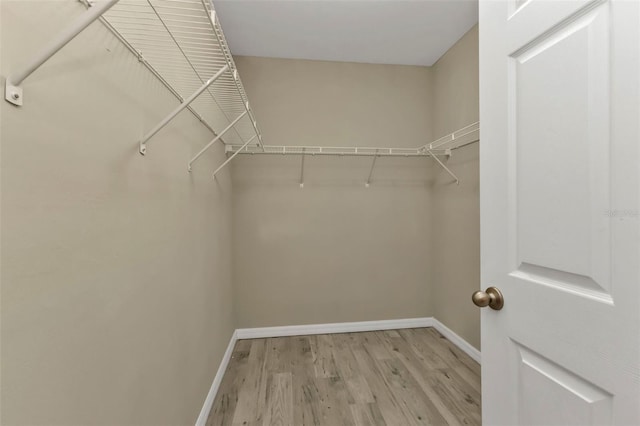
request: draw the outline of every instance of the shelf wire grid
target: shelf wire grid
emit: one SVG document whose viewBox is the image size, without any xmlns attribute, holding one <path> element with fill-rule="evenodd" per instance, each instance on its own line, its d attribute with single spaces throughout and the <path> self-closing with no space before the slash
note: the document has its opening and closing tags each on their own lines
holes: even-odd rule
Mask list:
<svg viewBox="0 0 640 426">
<path fill-rule="evenodd" d="M 260 144 L 261 136 L 246 94 L 213 7 L 208 0 L 121 0 L 103 15 L 103 22 L 138 53 L 140 59 L 153 69 L 181 100 L 186 99 L 222 68 L 226 65 L 230 68 L 206 89 L 189 107 L 214 133 L 225 128 L 236 118 L 246 111 L 249 111 L 234 127 L 221 138 L 225 144 L 243 144 L 253 138 Z"/>
<path fill-rule="evenodd" d="M 237 152 L 241 154 L 321 155 L 355 156 L 400 157 L 423 157 L 435 155 L 449 155 L 454 150 L 479 141 L 480 133 L 480 125 L 478 121 L 427 144 L 413 148 L 366 147 L 347 146 L 339 147 L 317 146 L 286 146 L 264 145 L 260 148 L 251 146 L 244 146 L 236 144 L 230 144 L 226 146 L 226 154 L 233 154 Z"/>
</svg>

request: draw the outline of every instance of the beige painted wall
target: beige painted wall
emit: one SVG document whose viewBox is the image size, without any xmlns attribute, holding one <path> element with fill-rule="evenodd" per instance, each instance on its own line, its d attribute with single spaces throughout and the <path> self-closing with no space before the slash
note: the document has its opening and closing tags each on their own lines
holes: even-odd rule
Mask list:
<svg viewBox="0 0 640 426">
<path fill-rule="evenodd" d="M 480 310 L 472 304 L 470 297 L 472 292 L 480 288 L 479 160 L 478 154 L 479 144 L 473 144 L 455 151 L 447 165 L 460 177 L 460 185 L 456 186 L 445 172 L 439 172 L 432 188 L 432 206 L 431 210 L 433 267 L 432 272 L 434 316 L 478 349 L 480 345 Z M 437 138 L 479 120 L 478 53 L 478 29 L 476 25 L 444 55 L 432 68 L 434 112 L 434 134 Z"/>
<path fill-rule="evenodd" d="M 477 146 L 458 151 L 449 163 L 463 180 L 454 188 L 428 159 L 378 159 L 370 188 L 364 188 L 371 158 L 313 157 L 305 159 L 305 188 L 299 188 L 300 159 L 295 157 L 238 157 L 230 177 L 226 172 L 213 184 L 209 171 L 224 158 L 221 151 L 210 154 L 187 175 L 185 162 L 211 138 L 209 132 L 186 111 L 154 138 L 146 158 L 137 155 L 136 140 L 176 105 L 176 101 L 101 24 L 94 24 L 25 82 L 25 106 L 19 109 L 1 101 L 1 339 L 1 424 L 192 424 L 198 414 L 233 328 L 414 317 L 434 315 L 477 347 L 478 311 L 469 303 L 469 295 L 478 285 Z M 459 127 L 477 117 L 477 56 L 473 56 L 475 28 L 433 68 L 251 58 L 238 58 L 239 69 L 268 144 L 416 146 Z M 2 2 L 1 6 L 1 73 L 4 77 L 84 8 L 75 2 Z"/>
<path fill-rule="evenodd" d="M 221 152 L 207 154 L 190 175 L 186 171 L 187 160 L 211 138 L 211 134 L 186 111 L 154 138 L 145 159 L 136 152 L 139 137 L 178 104 L 175 98 L 100 24 L 96 22 L 24 82 L 25 107 L 16 108 L 0 100 L 1 126 L 1 420 L 2 425 L 134 425 L 183 425 L 195 423 L 233 329 L 231 274 L 231 184 L 226 172 L 216 184 L 211 179 L 210 170 L 224 158 Z M 4 78 L 85 8 L 74 1 L 1 1 L 1 73 Z"/>
<path fill-rule="evenodd" d="M 305 163 L 305 187 L 299 188 L 301 157 L 240 156 L 233 165 L 234 261 L 233 271 L 238 327 L 250 327 L 402 318 L 433 315 L 429 282 L 430 273 L 430 201 L 428 187 L 428 159 L 398 159 L 380 158 L 377 162 L 370 189 L 364 187 L 372 158 L 308 157 Z M 265 143 L 274 145 L 373 146 L 417 147 L 432 138 L 430 69 L 423 67 L 396 66 L 240 57 L 236 61 L 262 129 Z"/>
</svg>

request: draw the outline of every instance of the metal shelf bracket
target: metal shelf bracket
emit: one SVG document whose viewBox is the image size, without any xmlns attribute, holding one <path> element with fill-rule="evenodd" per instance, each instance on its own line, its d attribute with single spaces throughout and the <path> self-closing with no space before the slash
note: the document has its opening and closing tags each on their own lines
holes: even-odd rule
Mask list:
<svg viewBox="0 0 640 426">
<path fill-rule="evenodd" d="M 376 163 L 377 158 L 378 158 L 377 152 L 376 150 L 376 155 L 374 155 L 370 170 L 367 180 L 365 184 L 365 187 L 368 188 L 370 187 L 371 180 L 373 173 L 374 168 Z"/>
<path fill-rule="evenodd" d="M 171 113 L 142 138 L 139 143 L 139 150 L 140 154 L 145 155 L 146 153 L 146 145 L 147 141 L 164 127 L 182 111 L 186 108 L 216 80 L 225 72 L 230 68 L 226 65 L 208 80 L 195 92 L 188 98 L 182 101 L 180 105 L 174 109 Z M 199 121 L 202 121 L 201 117 Z"/>
<path fill-rule="evenodd" d="M 223 130 L 210 142 L 189 161 L 188 166 L 188 171 L 191 172 L 192 170 L 192 164 L 205 152 L 216 142 L 222 138 L 222 136 L 235 126 L 244 116 L 248 114 L 248 111 L 244 111 L 242 114 L 235 119 Z"/>
<path fill-rule="evenodd" d="M 32 61 L 27 64 L 22 68 L 8 76 L 5 83 L 5 100 L 16 106 L 23 106 L 23 90 L 21 86 L 22 82 L 87 27 L 118 2 L 120 0 L 105 0 L 92 3 L 90 8 L 84 13 L 72 24 L 46 45 L 39 54 L 34 57 Z"/>
<path fill-rule="evenodd" d="M 303 148 L 303 151 L 301 161 L 301 165 L 300 180 L 299 184 L 300 188 L 304 188 L 304 175 L 305 157 L 305 153 Z"/>
<path fill-rule="evenodd" d="M 456 185 L 459 185 L 459 179 L 432 151 L 428 150 L 427 150 L 433 159 L 450 175 L 454 178 Z"/>
</svg>

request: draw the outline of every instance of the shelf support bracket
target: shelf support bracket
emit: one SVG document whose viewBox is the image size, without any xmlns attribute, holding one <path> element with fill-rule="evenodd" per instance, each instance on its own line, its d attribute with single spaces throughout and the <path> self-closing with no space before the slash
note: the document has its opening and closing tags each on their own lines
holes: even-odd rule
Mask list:
<svg viewBox="0 0 640 426">
<path fill-rule="evenodd" d="M 431 150 L 428 149 L 426 150 L 437 163 L 450 175 L 455 179 L 456 185 L 459 185 L 459 180 L 457 176 L 436 156 Z"/>
<path fill-rule="evenodd" d="M 303 148 L 302 152 L 301 165 L 300 182 L 299 184 L 300 188 L 304 188 L 304 175 L 305 155 L 305 149 Z"/>
<path fill-rule="evenodd" d="M 80 16 L 76 21 L 48 43 L 38 55 L 29 63 L 22 68 L 8 76 L 5 83 L 5 99 L 12 104 L 18 106 L 23 105 L 23 91 L 21 85 L 23 81 L 88 26 L 118 2 L 120 0 L 103 0 L 105 1 L 95 2 L 91 8 Z"/>
<path fill-rule="evenodd" d="M 220 171 L 229 163 L 244 149 L 258 136 L 256 135 L 255 135 L 249 139 L 245 144 L 234 153 L 222 164 L 213 172 L 213 176 L 214 180 L 216 178 L 216 174 Z"/>
<path fill-rule="evenodd" d="M 210 142 L 190 160 L 188 164 L 188 169 L 190 173 L 192 170 L 192 164 L 205 152 L 216 142 L 221 139 L 223 135 L 236 125 L 244 116 L 248 114 L 248 111 L 245 110 L 242 114 L 235 119 L 224 129 Z"/>
<path fill-rule="evenodd" d="M 365 184 L 365 187 L 368 188 L 370 187 L 371 180 L 373 172 L 378 156 L 378 151 L 380 151 L 376 149 L 376 150 L 371 166 L 369 174 L 367 180 Z"/>
<path fill-rule="evenodd" d="M 173 111 L 151 130 L 143 136 L 139 143 L 139 150 L 140 154 L 145 155 L 146 153 L 146 147 L 147 141 L 157 133 L 182 111 L 186 108 L 216 80 L 225 72 L 230 68 L 226 65 L 208 80 L 195 92 L 191 96 L 185 100 L 177 107 Z"/>
</svg>

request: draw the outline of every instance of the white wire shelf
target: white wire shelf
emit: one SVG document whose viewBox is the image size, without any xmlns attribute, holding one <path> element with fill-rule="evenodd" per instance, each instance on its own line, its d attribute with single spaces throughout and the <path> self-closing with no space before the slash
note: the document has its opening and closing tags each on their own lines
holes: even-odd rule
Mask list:
<svg viewBox="0 0 640 426">
<path fill-rule="evenodd" d="M 183 105 L 176 113 L 187 107 L 225 144 L 243 144 L 252 139 L 259 147 L 262 139 L 255 117 L 250 107 L 247 96 L 215 12 L 209 0 L 121 0 L 103 15 L 101 20 L 112 31 L 160 78 L 181 101 Z M 165 124 L 161 124 L 158 129 L 153 130 L 141 142 L 141 146 Z M 222 136 L 220 130 L 229 128 Z M 228 126 L 241 117 L 232 127 Z M 169 115 L 167 122 L 174 116 Z"/>
<path fill-rule="evenodd" d="M 385 148 L 363 147 L 332 147 L 310 146 L 282 146 L 264 145 L 263 148 L 250 146 L 243 148 L 239 145 L 226 145 L 226 151 L 229 155 L 237 152 L 243 154 L 278 154 L 283 155 L 287 154 L 292 155 L 327 155 L 350 156 L 384 156 L 407 157 L 421 157 L 428 156 L 431 154 L 420 148 Z M 446 155 L 445 150 L 437 150 L 439 154 Z"/>
<path fill-rule="evenodd" d="M 190 110 L 216 137 L 189 162 L 189 166 L 200 157 L 204 151 L 217 142 L 241 144 L 245 147 L 252 141 L 258 146 L 262 145 L 262 138 L 219 22 L 210 0 L 81 0 L 89 10 L 77 17 L 55 37 L 51 38 L 42 49 L 20 68 L 14 69 L 5 81 L 5 100 L 18 107 L 23 105 L 23 81 L 94 21 L 99 19 L 180 101 L 180 105 L 140 139 L 140 153 L 145 155 L 147 142 L 185 108 Z"/>
<path fill-rule="evenodd" d="M 436 140 L 424 146 L 429 150 L 442 149 L 442 147 L 446 147 L 449 149 L 456 149 L 469 144 L 479 141 L 480 122 L 478 121 L 455 131 Z"/>
<path fill-rule="evenodd" d="M 377 157 L 430 157 L 458 182 L 458 178 L 438 157 L 451 155 L 452 151 L 466 145 L 479 141 L 479 122 L 473 123 L 430 143 L 414 148 L 294 146 L 263 145 L 259 129 L 224 35 L 210 0 L 102 0 L 98 2 L 82 0 L 90 10 L 78 18 L 53 39 L 29 62 L 11 73 L 5 81 L 5 100 L 18 107 L 23 105 L 22 82 L 92 22 L 99 19 L 182 103 L 140 140 L 140 153 L 145 155 L 147 142 L 185 108 L 189 110 L 216 136 L 188 162 L 188 169 L 208 149 L 218 141 L 225 143 L 229 158 L 214 171 L 213 177 L 239 154 L 302 155 L 301 186 L 303 185 L 305 155 L 372 156 L 373 160 L 367 183 L 368 187 Z"/>
<path fill-rule="evenodd" d="M 265 145 L 261 147 L 249 146 L 244 147 L 238 144 L 227 144 L 226 149 L 227 154 L 269 154 L 292 155 L 335 155 L 342 156 L 415 157 L 438 156 L 451 155 L 454 150 L 475 142 L 479 141 L 479 122 L 475 122 L 428 144 L 413 148 L 366 147 L 345 146 L 341 147 L 307 146 L 287 146 Z"/>
<path fill-rule="evenodd" d="M 475 122 L 427 144 L 413 148 L 356 147 L 292 146 L 283 146 L 265 145 L 258 147 L 250 146 L 246 143 L 242 145 L 228 144 L 225 149 L 230 156 L 226 162 L 214 172 L 214 178 L 218 171 L 239 154 L 280 155 L 296 155 L 302 157 L 300 179 L 300 188 L 304 187 L 304 157 L 310 155 L 349 156 L 365 156 L 374 157 L 365 186 L 369 188 L 371 181 L 377 157 L 430 157 L 446 171 L 458 185 L 459 179 L 438 156 L 451 156 L 453 151 L 462 147 L 479 141 L 479 122 Z"/>
</svg>

